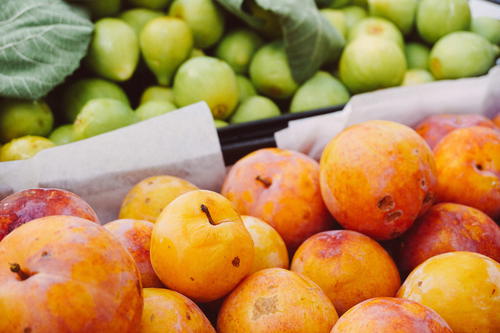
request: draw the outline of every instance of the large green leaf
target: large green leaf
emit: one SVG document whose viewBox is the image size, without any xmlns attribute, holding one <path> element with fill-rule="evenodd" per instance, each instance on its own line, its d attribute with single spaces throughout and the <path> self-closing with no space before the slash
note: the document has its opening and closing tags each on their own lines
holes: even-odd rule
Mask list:
<svg viewBox="0 0 500 333">
<path fill-rule="evenodd" d="M 60 0 L 0 0 L 0 96 L 30 99 L 37 99 L 45 96 L 48 92 L 76 69 L 86 52 L 93 28 L 92 24 L 84 12 Z"/>
<path fill-rule="evenodd" d="M 311 77 L 326 62 L 336 59 L 340 54 L 345 42 L 342 36 L 320 13 L 314 0 L 255 0 L 255 3 L 263 9 L 269 11 L 278 17 L 290 66 L 295 80 L 302 82 Z M 221 5 L 256 29 L 262 28 L 263 22 L 260 18 L 254 16 L 246 9 L 245 0 L 217 0 Z"/>
</svg>

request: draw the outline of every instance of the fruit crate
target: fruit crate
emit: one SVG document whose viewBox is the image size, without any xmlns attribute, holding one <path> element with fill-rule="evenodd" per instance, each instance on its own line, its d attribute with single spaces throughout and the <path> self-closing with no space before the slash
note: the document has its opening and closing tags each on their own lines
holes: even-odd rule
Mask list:
<svg viewBox="0 0 500 333">
<path fill-rule="evenodd" d="M 345 105 L 339 105 L 298 113 L 287 113 L 277 117 L 249 122 L 245 123 L 232 125 L 218 129 L 219 138 L 226 165 L 232 165 L 240 158 L 251 152 L 261 148 L 272 147 L 276 147 L 276 143 L 274 137 L 274 133 L 287 127 L 289 121 L 301 119 L 341 111 Z"/>
</svg>

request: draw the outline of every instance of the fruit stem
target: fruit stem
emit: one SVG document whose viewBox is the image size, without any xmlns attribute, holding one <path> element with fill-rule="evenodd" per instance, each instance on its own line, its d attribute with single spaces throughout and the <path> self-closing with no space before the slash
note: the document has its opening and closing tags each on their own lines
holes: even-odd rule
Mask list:
<svg viewBox="0 0 500 333">
<path fill-rule="evenodd" d="M 202 203 L 201 208 L 202 212 L 206 215 L 210 223 L 210 224 L 215 225 L 216 225 L 216 224 L 212 218 L 212 217 L 208 208 L 208 207 L 203 204 Z"/>
<path fill-rule="evenodd" d="M 29 278 L 31 275 L 23 271 L 18 263 L 12 263 L 11 262 L 10 267 L 11 272 L 16 273 L 21 281 L 23 281 Z"/>
<path fill-rule="evenodd" d="M 267 188 L 268 188 L 272 185 L 271 181 L 270 181 L 267 179 L 263 178 L 259 175 L 254 179 L 260 182 Z"/>
</svg>

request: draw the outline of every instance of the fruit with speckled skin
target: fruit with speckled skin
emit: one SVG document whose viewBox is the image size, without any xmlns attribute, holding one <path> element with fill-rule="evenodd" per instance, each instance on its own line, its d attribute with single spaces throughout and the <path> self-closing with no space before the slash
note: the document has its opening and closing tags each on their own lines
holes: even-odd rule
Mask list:
<svg viewBox="0 0 500 333">
<path fill-rule="evenodd" d="M 0 242 L 0 313 L 9 315 L 0 317 L 0 332 L 94 332 L 127 333 L 136 332 L 140 322 L 143 304 L 140 276 L 133 259 L 123 246 L 103 227 L 87 220 L 72 216 L 48 216 L 27 223 L 18 228 Z"/>
<path fill-rule="evenodd" d="M 114 235 L 130 253 L 134 259 L 141 276 L 141 280 L 143 288 L 152 288 L 157 287 L 159 288 L 163 286 L 152 267 L 150 257 L 150 245 L 152 232 L 154 224 L 148 221 L 127 219 L 129 220 L 121 219 L 123 220 L 117 220 L 107 223 L 104 227 Z"/>
<path fill-rule="evenodd" d="M 408 127 L 394 122 L 374 120 L 349 127 L 332 139 L 325 149 L 321 158 L 321 187 L 323 198 L 330 212 L 344 228 L 360 232 L 378 240 L 385 240 L 397 238 L 411 226 L 417 217 L 424 213 L 432 204 L 435 196 L 436 178 L 436 169 L 432 152 L 424 140 L 414 131 Z"/>
<path fill-rule="evenodd" d="M 318 232 L 326 230 L 332 226 L 331 219 L 321 197 L 319 182 L 319 167 L 317 162 L 307 156 L 297 152 L 275 148 L 257 150 L 239 160 L 231 169 L 224 182 L 221 193 L 230 200 L 241 214 L 257 217 L 268 223 L 277 230 L 291 251 L 295 250 L 305 239 Z"/>
<path fill-rule="evenodd" d="M 149 177 L 136 184 L 127 194 L 123 200 L 119 215 L 119 219 L 136 219 L 149 221 L 155 223 L 157 218 L 165 207 L 177 197 L 189 191 L 198 189 L 196 186 L 187 181 L 180 178 L 166 175 L 159 175 L 157 176 Z"/>
<path fill-rule="evenodd" d="M 413 300 L 434 310 L 448 323 L 455 333 L 468 333 L 472 332 L 493 333 L 500 331 L 500 275 L 500 264 L 492 259 L 477 253 L 467 252 L 451 252 L 432 257 L 417 267 L 408 277 L 398 292 L 397 297 Z"/>
<path fill-rule="evenodd" d="M 330 333 L 354 333 L 358 332 L 369 333 L 391 332 L 406 333 L 454 333 L 443 318 L 442 318 L 433 310 L 416 302 L 404 299 L 385 297 L 378 297 L 362 302 L 351 309 L 340 318 Z"/>
<path fill-rule="evenodd" d="M 463 128 L 475 126 L 480 126 L 492 128 L 496 128 L 495 124 L 489 119 L 479 114 L 438 114 L 436 115 L 432 115 L 426 118 L 415 127 L 416 132 L 423 137 L 432 149 L 447 135 L 458 128 Z"/>
<path fill-rule="evenodd" d="M 32 220 L 51 215 L 59 215 L 74 216 L 89 220 L 94 222 L 99 223 L 99 219 L 93 209 L 82 198 L 71 192 L 59 189 L 48 189 L 39 188 L 35 189 L 29 189 L 14 193 L 6 197 L 0 201 L 0 240 L 2 240 L 5 236 L 16 228 Z"/>
<path fill-rule="evenodd" d="M 291 270 L 306 276 L 319 285 L 332 302 L 340 316 L 355 305 L 369 298 L 386 296 L 391 297 L 395 295 L 401 284 L 399 273 L 394 262 L 387 252 L 378 243 L 366 236 L 353 231 L 343 230 L 323 232 L 312 236 L 299 247 L 293 258 L 291 265 Z"/>
<path fill-rule="evenodd" d="M 201 302 L 210 302 L 225 296 L 248 274 L 252 268 L 254 257 L 254 247 L 252 239 L 245 227 L 239 215 L 228 200 L 218 193 L 201 190 L 194 190 L 181 195 L 167 206 L 158 218 L 153 231 L 151 243 L 151 259 L 153 267 L 159 278 L 169 289 L 177 291 L 194 300 Z"/>
<path fill-rule="evenodd" d="M 144 288 L 144 307 L 140 329 L 140 333 L 161 333 L 165 332 L 178 333 L 192 332 L 193 333 L 216 333 L 211 324 L 204 314 L 196 304 L 188 298 L 174 291 L 156 288 Z"/>
<path fill-rule="evenodd" d="M 260 333 L 275 333 L 284 332 L 295 333 L 304 332 L 329 333 L 338 318 L 334 307 L 328 298 L 318 286 L 309 279 L 296 273 L 279 268 L 270 268 L 254 273 L 246 279 L 226 298 L 220 311 L 217 322 L 217 331 L 221 333 L 241 333 L 245 332 Z"/>
<path fill-rule="evenodd" d="M 0 147 L 0 162 L 19 160 L 28 159 L 34 156 L 39 152 L 46 149 L 54 147 L 56 145 L 51 141 L 45 137 L 35 136 L 24 136 L 12 140 L 4 145 Z"/>
<path fill-rule="evenodd" d="M 253 267 L 250 274 L 267 268 L 272 268 L 276 267 L 281 268 L 288 269 L 289 265 L 289 260 L 287 248 L 283 240 L 277 231 L 268 224 L 260 219 L 249 216 L 242 216 L 243 223 L 251 235 L 254 245 L 255 254 Z"/>
<path fill-rule="evenodd" d="M 495 219 L 500 218 L 500 132 L 490 128 L 475 126 L 455 130 L 441 140 L 439 144 L 434 148 L 434 152 L 436 163 L 438 185 L 436 191 L 438 202 L 453 202 L 473 207 L 478 209 Z"/>
<path fill-rule="evenodd" d="M 407 274 L 420 264 L 429 258 L 439 254 L 455 251 L 467 251 L 480 253 L 500 262 L 500 229 L 497 224 L 484 213 L 471 207 L 452 203 L 442 203 L 434 206 L 424 215 L 415 222 L 414 226 L 403 236 L 399 258 L 399 266 L 403 274 Z"/>
</svg>

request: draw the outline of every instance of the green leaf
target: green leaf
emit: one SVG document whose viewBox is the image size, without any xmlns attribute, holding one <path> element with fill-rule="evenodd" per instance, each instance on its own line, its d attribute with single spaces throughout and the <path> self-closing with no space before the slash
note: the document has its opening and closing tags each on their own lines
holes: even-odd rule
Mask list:
<svg viewBox="0 0 500 333">
<path fill-rule="evenodd" d="M 0 0 L 0 96 L 28 99 L 37 99 L 43 97 L 52 89 L 78 68 L 80 61 L 85 54 L 90 40 L 93 27 L 85 12 L 60 0 Z"/>
<path fill-rule="evenodd" d="M 315 74 L 322 65 L 338 58 L 345 43 L 342 36 L 320 13 L 314 0 L 255 0 L 256 4 L 263 9 L 269 11 L 278 17 L 290 66 L 295 80 L 299 82 L 303 82 Z M 264 23 L 261 18 L 253 16 L 246 8 L 245 0 L 217 0 L 221 5 L 256 29 L 260 29 Z"/>
</svg>

